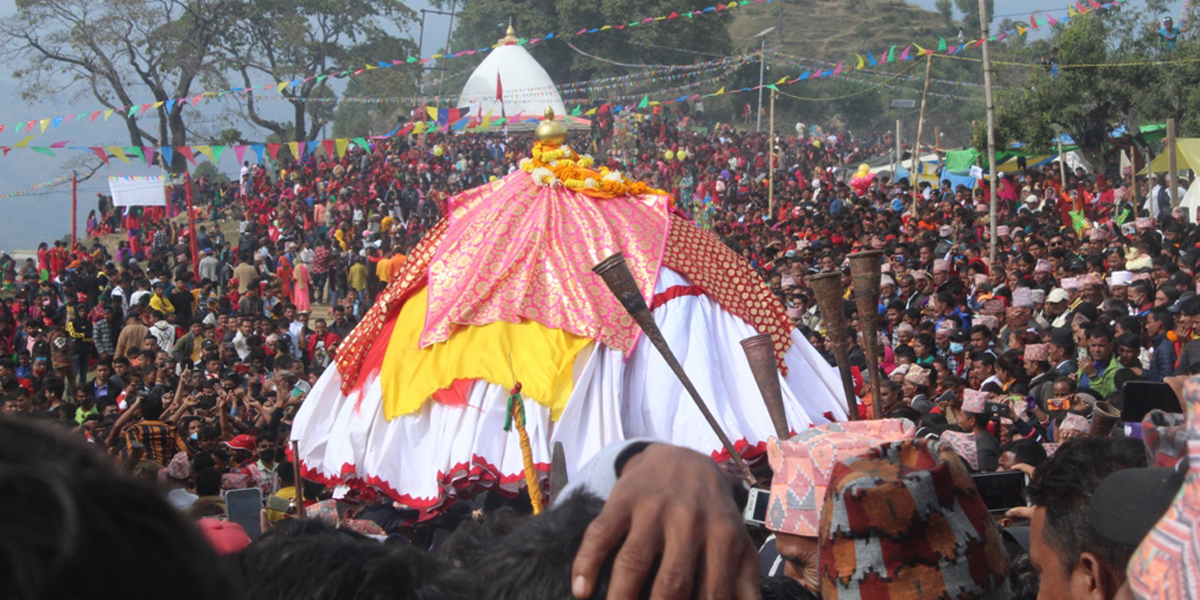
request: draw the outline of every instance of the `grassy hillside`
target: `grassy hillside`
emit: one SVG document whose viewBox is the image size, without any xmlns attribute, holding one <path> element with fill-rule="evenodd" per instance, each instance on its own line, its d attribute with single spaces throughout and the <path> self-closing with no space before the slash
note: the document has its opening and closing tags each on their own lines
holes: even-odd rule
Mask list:
<svg viewBox="0 0 1200 600">
<path fill-rule="evenodd" d="M 753 4 L 740 8 L 730 30 L 736 48 L 747 49 L 758 46 L 752 35 L 772 26 L 778 28 L 767 37 L 768 46 L 782 45 L 781 52 L 803 57 L 825 60 L 843 60 L 868 50 L 877 53 L 882 48 L 919 39 L 927 39 L 934 34 L 947 31 L 944 22 L 938 14 L 901 1 L 889 0 L 775 0 L 770 4 Z"/>
</svg>

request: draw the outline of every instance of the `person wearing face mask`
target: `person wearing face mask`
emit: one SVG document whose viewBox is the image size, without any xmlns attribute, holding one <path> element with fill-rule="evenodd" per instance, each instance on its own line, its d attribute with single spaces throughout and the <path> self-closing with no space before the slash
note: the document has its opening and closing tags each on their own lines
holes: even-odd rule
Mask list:
<svg viewBox="0 0 1200 600">
<path fill-rule="evenodd" d="M 967 332 L 961 329 L 957 329 L 951 333 L 948 346 L 948 353 L 946 357 L 948 367 L 950 367 L 955 376 L 961 376 L 967 362 L 965 352 L 968 341 Z"/>
</svg>

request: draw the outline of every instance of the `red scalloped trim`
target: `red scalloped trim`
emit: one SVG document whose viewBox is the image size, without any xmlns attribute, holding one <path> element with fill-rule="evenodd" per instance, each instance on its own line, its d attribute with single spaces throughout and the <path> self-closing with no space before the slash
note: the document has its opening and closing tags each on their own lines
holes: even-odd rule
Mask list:
<svg viewBox="0 0 1200 600">
<path fill-rule="evenodd" d="M 380 492 L 397 502 L 421 512 L 418 522 L 425 521 L 439 514 L 459 499 L 468 498 L 482 491 L 489 490 L 511 497 L 515 496 L 524 485 L 525 476 L 523 471 L 515 474 L 505 474 L 480 455 L 472 455 L 471 461 L 458 463 L 449 474 L 439 471 L 437 478 L 441 491 L 437 496 L 417 497 L 401 493 L 378 476 L 359 477 L 355 476 L 344 477 L 357 471 L 349 462 L 341 467 L 342 476 L 329 476 L 313 470 L 301 459 L 300 464 L 302 477 L 329 487 L 346 486 L 366 499 L 374 499 Z M 744 437 L 733 443 L 747 463 L 753 465 L 766 458 L 766 440 L 751 446 Z M 534 463 L 543 484 L 548 483 L 550 468 L 549 463 Z M 721 462 L 731 458 L 724 448 L 709 454 L 715 461 Z M 444 492 L 450 489 L 457 490 L 454 496 Z M 518 484 L 515 490 L 504 488 L 512 484 Z"/>
</svg>

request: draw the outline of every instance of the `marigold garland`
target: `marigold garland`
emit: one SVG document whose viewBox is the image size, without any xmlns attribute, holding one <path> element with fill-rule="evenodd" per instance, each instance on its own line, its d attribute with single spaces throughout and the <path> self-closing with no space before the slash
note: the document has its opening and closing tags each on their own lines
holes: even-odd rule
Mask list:
<svg viewBox="0 0 1200 600">
<path fill-rule="evenodd" d="M 630 180 L 618 171 L 613 171 L 603 166 L 597 171 L 590 168 L 595 164 L 591 156 L 578 154 L 568 146 L 543 146 L 543 142 L 538 142 L 534 144 L 531 158 L 521 159 L 520 168 L 531 176 L 538 185 L 548 187 L 559 185 L 596 198 L 606 199 L 626 195 L 638 195 L 651 193 L 666 194 L 661 190 L 652 189 L 643 182 Z"/>
</svg>

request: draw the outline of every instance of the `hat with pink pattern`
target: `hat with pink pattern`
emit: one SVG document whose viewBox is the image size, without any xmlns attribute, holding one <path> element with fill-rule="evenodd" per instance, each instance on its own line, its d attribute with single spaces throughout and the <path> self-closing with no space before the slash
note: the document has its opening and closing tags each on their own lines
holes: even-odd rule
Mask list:
<svg viewBox="0 0 1200 600">
<path fill-rule="evenodd" d="M 989 393 L 971 389 L 964 389 L 963 396 L 962 410 L 969 413 L 981 414 L 986 411 L 986 403 L 990 397 Z"/>
<path fill-rule="evenodd" d="M 916 426 L 908 419 L 884 419 L 833 423 L 807 429 L 788 440 L 769 439 L 767 445 L 769 462 L 774 473 L 766 525 L 772 531 L 804 536 L 818 535 L 821 509 L 834 466 L 841 461 L 864 453 L 873 448 L 889 442 L 910 440 L 915 436 Z"/>
<path fill-rule="evenodd" d="M 964 432 L 946 431 L 940 434 L 940 441 L 948 446 L 960 457 L 967 463 L 971 470 L 976 471 L 979 469 L 978 453 L 978 446 L 973 434 Z"/>
<path fill-rule="evenodd" d="M 1029 361 L 1049 361 L 1049 344 L 1027 344 L 1024 349 L 1023 359 Z"/>
</svg>

